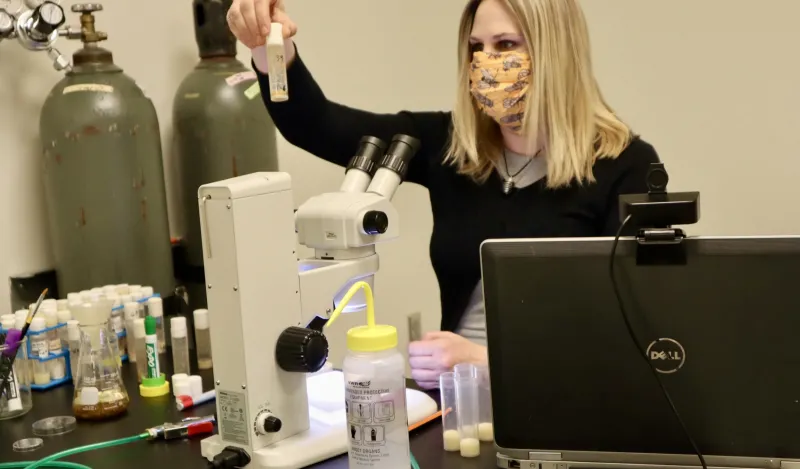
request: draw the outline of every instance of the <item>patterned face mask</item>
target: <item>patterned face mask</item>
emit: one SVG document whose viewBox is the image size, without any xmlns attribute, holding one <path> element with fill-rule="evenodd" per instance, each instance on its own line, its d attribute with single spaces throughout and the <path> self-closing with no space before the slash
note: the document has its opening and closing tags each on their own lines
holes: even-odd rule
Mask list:
<svg viewBox="0 0 800 469">
<path fill-rule="evenodd" d="M 475 52 L 472 59 L 470 76 L 471 80 L 471 92 L 479 108 L 499 124 L 516 132 L 520 132 L 524 115 L 526 95 L 529 87 L 529 82 L 532 68 L 529 53 L 512 51 L 496 53 Z"/>
</svg>

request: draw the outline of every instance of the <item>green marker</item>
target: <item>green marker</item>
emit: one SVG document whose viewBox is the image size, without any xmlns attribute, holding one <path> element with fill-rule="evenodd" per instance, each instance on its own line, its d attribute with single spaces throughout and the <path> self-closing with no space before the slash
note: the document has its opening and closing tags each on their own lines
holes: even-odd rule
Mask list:
<svg viewBox="0 0 800 469">
<path fill-rule="evenodd" d="M 147 371 L 147 377 L 143 379 L 140 385 L 140 394 L 144 397 L 158 397 L 168 394 L 170 387 L 163 374 L 161 375 L 158 358 L 158 344 L 156 322 L 156 317 L 149 316 L 144 319 L 145 327 L 146 363 Z"/>
<path fill-rule="evenodd" d="M 160 369 L 158 359 L 158 349 L 156 325 L 156 319 L 150 315 L 145 318 L 145 337 L 147 360 L 147 374 L 148 378 L 156 378 L 160 377 Z"/>
</svg>

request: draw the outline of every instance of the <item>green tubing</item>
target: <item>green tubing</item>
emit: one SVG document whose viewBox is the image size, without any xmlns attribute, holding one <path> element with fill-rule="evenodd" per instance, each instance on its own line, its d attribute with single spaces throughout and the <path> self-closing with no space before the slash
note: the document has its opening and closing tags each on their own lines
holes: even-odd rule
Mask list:
<svg viewBox="0 0 800 469">
<path fill-rule="evenodd" d="M 75 469 L 93 469 L 88 466 L 76 463 L 68 462 L 52 461 L 54 462 L 46 463 L 46 466 L 39 466 L 44 468 Z M 23 469 L 36 462 L 34 461 L 21 461 L 23 462 L 0 463 L 0 469 Z"/>
<path fill-rule="evenodd" d="M 44 458 L 25 466 L 16 465 L 7 467 L 30 469 L 60 467 L 67 467 L 55 465 L 63 463 L 54 463 L 56 460 L 80 453 L 107 448 L 120 445 L 136 442 L 150 437 L 148 433 L 142 433 L 142 434 L 120 439 L 88 445 L 67 450 L 60 452 Z M 91 469 L 87 466 L 78 465 L 69 467 L 76 469 Z M 20 463 L 12 463 L 15 464 L 22 464 Z"/>
<path fill-rule="evenodd" d="M 414 453 L 408 453 L 410 454 L 410 458 L 412 469 L 420 469 L 420 467 L 416 459 L 413 454 Z"/>
</svg>

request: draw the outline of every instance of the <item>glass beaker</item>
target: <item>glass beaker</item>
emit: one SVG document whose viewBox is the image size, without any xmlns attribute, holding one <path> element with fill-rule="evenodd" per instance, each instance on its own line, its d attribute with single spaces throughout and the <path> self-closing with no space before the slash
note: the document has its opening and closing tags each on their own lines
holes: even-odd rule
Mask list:
<svg viewBox="0 0 800 469">
<path fill-rule="evenodd" d="M 119 353 L 116 347 L 116 336 L 108 321 L 110 314 L 110 304 L 99 303 L 85 304 L 74 315 L 79 316 L 81 335 L 73 404 L 73 411 L 77 418 L 89 420 L 102 420 L 114 417 L 123 413 L 127 410 L 129 399 L 120 370 Z"/>
<path fill-rule="evenodd" d="M 30 364 L 27 355 L 27 339 L 23 338 L 19 343 L 16 353 L 16 357 L 12 365 L 12 372 L 9 377 L 5 390 L 2 390 L 2 396 L 0 396 L 0 420 L 5 420 L 21 416 L 29 412 L 32 408 L 31 381 L 30 383 L 31 374 L 29 370 Z M 5 360 L 9 359 L 8 355 L 13 354 L 11 348 L 11 344 L 0 344 L 0 360 Z M 1 365 L 0 369 L 5 369 Z"/>
</svg>

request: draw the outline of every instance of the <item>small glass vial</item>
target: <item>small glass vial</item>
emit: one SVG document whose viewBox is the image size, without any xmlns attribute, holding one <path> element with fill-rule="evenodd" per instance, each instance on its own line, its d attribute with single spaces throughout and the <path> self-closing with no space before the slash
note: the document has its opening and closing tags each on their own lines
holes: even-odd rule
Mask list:
<svg viewBox="0 0 800 469">
<path fill-rule="evenodd" d="M 34 384 L 39 385 L 48 385 L 50 382 L 50 372 L 46 361 L 42 361 L 39 359 L 46 359 L 49 355 L 49 343 L 47 335 L 44 331 L 46 328 L 46 321 L 44 317 L 34 317 L 29 328 L 30 333 L 29 335 L 31 346 L 31 359 L 33 363 Z"/>
<path fill-rule="evenodd" d="M 147 377 L 146 340 L 145 318 L 136 318 L 133 322 L 133 335 L 134 347 L 133 345 L 134 354 L 142 358 L 136 361 L 137 374 L 139 383 L 141 383 L 143 378 Z"/>
<path fill-rule="evenodd" d="M 288 88 L 284 41 L 283 34 L 283 25 L 280 23 L 271 23 L 270 31 L 266 43 L 266 47 L 268 74 L 270 90 L 270 99 L 274 102 L 283 102 L 288 100 Z"/>
<path fill-rule="evenodd" d="M 144 318 L 148 315 L 148 311 L 145 297 L 141 290 L 131 293 L 131 301 L 136 302 L 139 306 L 139 316 Z"/>
<path fill-rule="evenodd" d="M 118 338 L 118 349 L 121 356 L 126 354 L 127 346 L 127 337 L 120 337 L 120 334 L 125 330 L 123 314 L 123 310 L 117 307 L 119 302 L 118 296 L 115 304 L 112 304 L 110 323 L 112 330 Z"/>
<path fill-rule="evenodd" d="M 77 371 L 78 367 L 81 341 L 81 333 L 79 323 L 77 320 L 69 320 L 67 323 L 67 335 L 70 361 L 71 375 L 74 383 L 77 379 Z"/>
<path fill-rule="evenodd" d="M 170 318 L 172 344 L 173 374 L 190 374 L 190 368 L 188 346 L 187 327 L 186 318 L 181 316 Z"/>
<path fill-rule="evenodd" d="M 158 346 L 158 353 L 160 354 L 165 352 L 166 348 L 163 319 L 163 305 L 161 297 L 151 297 L 147 302 L 147 314 L 155 318 L 156 324 L 156 330 Z"/>
<path fill-rule="evenodd" d="M 59 329 L 58 328 L 59 336 L 61 341 L 62 349 L 65 347 L 68 342 L 67 329 L 67 324 L 72 318 L 71 312 L 68 310 L 59 310 L 57 313 Z"/>
<path fill-rule="evenodd" d="M 193 314 L 194 320 L 195 334 L 196 350 L 199 370 L 204 370 L 211 369 L 213 365 L 212 358 L 209 321 L 207 309 L 196 309 Z"/>
<path fill-rule="evenodd" d="M 483 442 L 494 442 L 493 422 L 491 388 L 489 369 L 488 365 L 475 365 L 478 384 L 479 404 L 479 422 L 478 427 L 479 439 Z"/>
<path fill-rule="evenodd" d="M 48 304 L 44 312 L 46 326 L 49 330 L 47 332 L 48 350 L 49 354 L 59 354 L 63 350 L 58 328 L 57 310 L 55 305 Z M 52 380 L 58 380 L 63 379 L 66 375 L 66 363 L 64 357 L 48 360 L 47 365 Z"/>
<path fill-rule="evenodd" d="M 440 375 L 440 392 L 444 450 L 451 452 L 460 451 L 460 436 L 458 431 L 457 404 L 455 388 L 455 376 L 453 372 L 447 372 Z"/>
<path fill-rule="evenodd" d="M 134 321 L 140 317 L 139 304 L 130 300 L 129 302 L 124 303 L 123 312 L 124 317 L 127 343 L 127 350 L 129 362 L 134 363 L 136 362 L 136 348 L 133 344 L 134 338 Z"/>
</svg>

